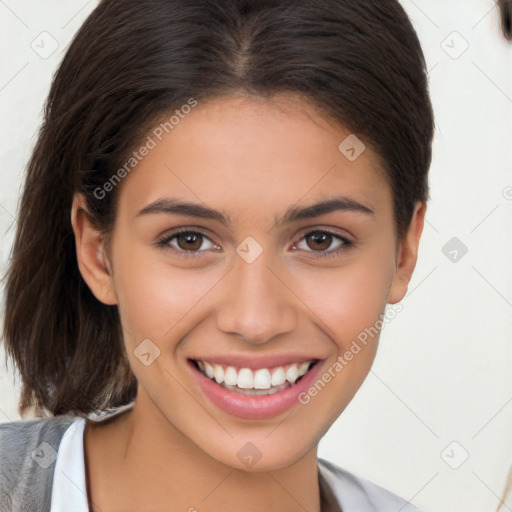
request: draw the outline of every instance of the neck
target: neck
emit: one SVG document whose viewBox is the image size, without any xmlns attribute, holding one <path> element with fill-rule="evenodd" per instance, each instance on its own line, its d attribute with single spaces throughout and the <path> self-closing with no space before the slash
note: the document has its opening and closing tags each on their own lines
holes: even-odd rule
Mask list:
<svg viewBox="0 0 512 512">
<path fill-rule="evenodd" d="M 253 469 L 246 471 L 224 464 L 206 453 L 166 418 L 144 393 L 139 393 L 134 407 L 104 422 L 88 422 L 85 437 L 85 446 L 90 510 L 102 512 L 113 510 L 175 510 L 208 512 L 221 510 L 225 512 L 285 511 L 289 512 L 320 511 L 320 491 L 318 483 L 317 446 L 311 449 L 300 459 L 285 467 L 260 471 Z"/>
</svg>

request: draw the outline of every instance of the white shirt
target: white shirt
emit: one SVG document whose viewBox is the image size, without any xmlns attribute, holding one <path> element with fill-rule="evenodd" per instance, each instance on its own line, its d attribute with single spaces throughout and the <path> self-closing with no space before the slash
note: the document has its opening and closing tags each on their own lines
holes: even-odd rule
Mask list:
<svg viewBox="0 0 512 512">
<path fill-rule="evenodd" d="M 57 454 L 52 491 L 51 507 L 50 512 L 89 512 L 87 498 L 83 442 L 84 432 L 86 421 L 84 418 L 79 418 L 70 425 L 63 436 Z"/>
<path fill-rule="evenodd" d="M 58 451 L 55 468 L 50 512 L 89 512 L 87 500 L 83 443 L 86 420 L 78 417 L 68 428 L 62 438 Z M 325 460 L 319 458 L 319 469 L 336 496 L 343 512 L 398 512 L 420 512 L 416 508 L 401 498 L 378 486 L 364 479 L 358 477 Z"/>
</svg>

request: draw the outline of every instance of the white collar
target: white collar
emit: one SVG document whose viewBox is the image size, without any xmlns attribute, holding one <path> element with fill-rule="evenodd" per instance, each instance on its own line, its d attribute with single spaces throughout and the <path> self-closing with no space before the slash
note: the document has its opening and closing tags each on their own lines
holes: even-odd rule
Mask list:
<svg viewBox="0 0 512 512">
<path fill-rule="evenodd" d="M 86 421 L 85 418 L 79 418 L 72 423 L 63 435 L 58 451 L 54 474 L 50 512 L 89 512 L 87 500 L 83 443 L 84 429 Z"/>
</svg>

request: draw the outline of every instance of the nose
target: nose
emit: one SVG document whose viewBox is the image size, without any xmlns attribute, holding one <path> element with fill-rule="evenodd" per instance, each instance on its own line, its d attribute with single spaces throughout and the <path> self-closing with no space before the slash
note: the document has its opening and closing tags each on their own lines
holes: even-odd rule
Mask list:
<svg viewBox="0 0 512 512">
<path fill-rule="evenodd" d="M 237 256 L 235 260 L 235 267 L 226 277 L 222 285 L 222 298 L 217 309 L 217 325 L 219 329 L 228 334 L 235 334 L 242 337 L 246 342 L 252 345 L 264 344 L 276 337 L 293 331 L 297 327 L 298 312 L 296 308 L 296 300 L 290 286 L 282 276 L 270 267 L 265 250 L 252 264 Z"/>
</svg>

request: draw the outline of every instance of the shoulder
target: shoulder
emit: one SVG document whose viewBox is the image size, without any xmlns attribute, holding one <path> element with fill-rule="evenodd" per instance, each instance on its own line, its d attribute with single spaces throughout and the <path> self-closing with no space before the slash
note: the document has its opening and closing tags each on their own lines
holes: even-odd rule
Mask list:
<svg viewBox="0 0 512 512">
<path fill-rule="evenodd" d="M 359 512 L 362 510 L 380 512 L 395 512 L 399 510 L 402 512 L 422 512 L 402 498 L 379 486 L 365 479 L 355 475 L 345 470 L 333 463 L 324 459 L 318 458 L 319 469 L 329 484 L 343 509 L 344 512 Z"/>
<path fill-rule="evenodd" d="M 29 419 L 0 424 L 0 512 L 9 511 L 26 511 L 40 509 L 42 503 L 50 503 L 54 464 L 62 437 L 71 424 L 80 418 L 66 415 L 56 417 Z M 31 501 L 30 496 L 34 496 L 35 501 Z"/>
</svg>

